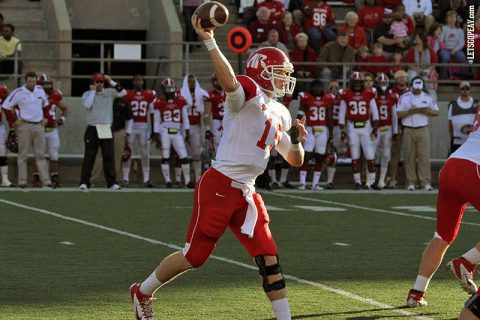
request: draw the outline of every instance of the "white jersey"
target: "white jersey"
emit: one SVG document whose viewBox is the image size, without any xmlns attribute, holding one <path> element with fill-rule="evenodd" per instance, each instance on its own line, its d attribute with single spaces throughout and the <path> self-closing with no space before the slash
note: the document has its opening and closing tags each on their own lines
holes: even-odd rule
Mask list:
<svg viewBox="0 0 480 320">
<path fill-rule="evenodd" d="M 242 183 L 253 185 L 256 177 L 265 171 L 271 151 L 275 147 L 285 159 L 290 149 L 290 138 L 286 132 L 290 129 L 292 120 L 287 108 L 278 102 L 269 98 L 251 78 L 242 75 L 236 77 L 241 86 L 232 94 L 227 94 L 223 124 L 223 133 L 216 156 L 216 160 L 213 164 L 214 168 L 229 177 Z M 232 98 L 234 94 L 236 99 Z"/>
<path fill-rule="evenodd" d="M 469 135 L 465 143 L 461 145 L 461 147 L 454 152 L 454 153 L 450 155 L 450 158 L 456 158 L 470 160 L 480 166 L 480 129 L 479 131 L 480 125 L 480 106 L 477 111 L 473 125 L 472 131 Z"/>
</svg>

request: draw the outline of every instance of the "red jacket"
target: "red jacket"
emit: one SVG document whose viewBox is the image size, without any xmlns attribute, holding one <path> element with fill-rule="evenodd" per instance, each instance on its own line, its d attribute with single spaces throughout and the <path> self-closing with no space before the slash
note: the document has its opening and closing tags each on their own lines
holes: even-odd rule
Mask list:
<svg viewBox="0 0 480 320">
<path fill-rule="evenodd" d="M 317 61 L 317 57 L 314 50 L 312 48 L 308 47 L 307 47 L 305 51 L 301 51 L 298 47 L 294 47 L 290 52 L 290 59 L 294 66 L 294 70 L 296 71 L 310 72 L 309 78 L 310 77 L 315 77 L 315 67 L 314 65 L 308 66 L 304 65 L 302 66 L 298 65 L 298 62 L 315 62 Z"/>
<path fill-rule="evenodd" d="M 337 34 L 342 31 L 350 33 L 349 34 L 349 40 L 348 45 L 355 50 L 359 49 L 359 47 L 363 45 L 368 46 L 365 32 L 363 28 L 357 25 L 354 27 L 354 31 L 350 32 L 347 24 L 344 24 L 338 29 Z"/>
<path fill-rule="evenodd" d="M 371 30 L 375 29 L 378 25 L 382 23 L 383 16 L 384 14 L 384 10 L 382 7 L 376 6 L 371 7 L 369 6 L 364 6 L 362 7 L 361 7 L 358 13 L 359 19 L 358 25 L 367 29 Z"/>
<path fill-rule="evenodd" d="M 286 30 L 283 22 L 282 22 L 278 25 L 277 29 L 279 32 L 279 41 L 285 44 L 288 42 L 288 34 L 291 34 L 293 39 L 295 38 L 296 34 L 298 34 L 301 30 L 299 26 L 293 23 L 292 24 L 289 31 Z"/>
</svg>

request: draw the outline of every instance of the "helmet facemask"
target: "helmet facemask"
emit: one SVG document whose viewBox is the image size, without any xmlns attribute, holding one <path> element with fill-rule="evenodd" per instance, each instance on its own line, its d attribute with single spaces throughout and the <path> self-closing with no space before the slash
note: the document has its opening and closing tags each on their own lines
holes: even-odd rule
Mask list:
<svg viewBox="0 0 480 320">
<path fill-rule="evenodd" d="M 272 90 L 270 90 L 263 88 L 266 91 L 274 95 L 274 97 L 282 97 L 286 94 L 292 94 L 294 90 L 296 82 L 296 78 L 291 76 L 294 70 L 292 64 L 288 62 L 284 62 L 284 65 L 273 65 L 264 67 L 263 72 L 259 75 L 265 80 L 270 81 Z M 275 84 L 275 80 L 284 81 L 285 83 L 284 88 L 277 88 Z M 285 74 L 281 73 L 285 71 Z"/>
</svg>

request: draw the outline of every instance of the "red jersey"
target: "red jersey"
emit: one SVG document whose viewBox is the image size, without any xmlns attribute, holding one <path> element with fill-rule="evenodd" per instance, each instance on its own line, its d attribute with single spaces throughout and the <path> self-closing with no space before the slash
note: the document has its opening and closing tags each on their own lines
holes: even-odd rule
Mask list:
<svg viewBox="0 0 480 320">
<path fill-rule="evenodd" d="M 183 109 L 187 103 L 185 99 L 180 96 L 176 96 L 176 98 L 174 99 L 165 100 L 157 99 L 154 104 L 154 109 L 159 111 L 160 115 L 160 121 L 166 125 L 174 124 L 173 128 L 175 127 L 179 128 L 182 124 L 184 120 L 182 114 Z"/>
<path fill-rule="evenodd" d="M 2 85 L 0 85 L 0 123 L 2 120 L 2 112 L 3 108 L 1 108 L 1 105 L 2 103 L 8 95 L 8 90 L 6 86 Z"/>
<path fill-rule="evenodd" d="M 345 89 L 342 94 L 340 99 L 345 102 L 346 108 L 346 112 L 345 119 L 354 122 L 364 122 L 370 119 L 370 115 L 371 111 L 370 108 L 370 104 L 371 100 L 374 100 L 375 96 L 373 92 L 365 90 L 357 94 L 353 92 L 349 89 Z"/>
<path fill-rule="evenodd" d="M 382 23 L 382 21 L 384 13 L 384 8 L 379 6 L 362 6 L 359 11 L 358 13 L 359 17 L 359 20 L 358 25 L 371 30 L 375 29 L 376 27 Z"/>
<path fill-rule="evenodd" d="M 341 99 L 340 93 L 336 95 L 331 94 L 331 93 L 328 92 L 324 94 L 326 96 L 333 101 L 332 108 L 332 114 L 333 122 L 333 126 L 338 126 L 339 122 L 338 121 L 339 117 L 340 103 L 340 97 Z"/>
<path fill-rule="evenodd" d="M 154 101 L 156 95 L 154 90 L 145 90 L 141 92 L 132 90 L 127 90 L 127 93 L 124 98 L 129 102 L 133 115 L 133 119 L 134 123 L 148 123 L 148 116 L 149 112 L 148 111 L 150 103 Z"/>
<path fill-rule="evenodd" d="M 313 6 L 312 5 L 310 0 L 306 0 L 303 11 L 305 15 L 304 20 L 304 30 L 307 30 L 311 28 L 320 28 L 324 26 L 328 23 L 335 23 L 335 18 L 331 6 L 325 3 L 326 2 L 319 3 Z M 305 12 L 309 10 L 310 9 L 312 10 L 309 16 Z"/>
<path fill-rule="evenodd" d="M 56 115 L 57 105 L 62 99 L 63 98 L 62 93 L 58 90 L 53 90 L 49 96 L 48 94 L 48 100 L 49 104 L 47 107 L 43 108 L 43 113 L 44 119 L 48 119 L 47 120 L 46 128 L 56 128 L 57 126 L 57 121 Z"/>
<path fill-rule="evenodd" d="M 304 106 L 305 110 L 306 120 L 306 125 L 311 127 L 316 126 L 327 126 L 327 115 L 328 109 L 331 109 L 334 102 L 330 95 L 325 95 L 321 97 L 312 96 L 310 93 L 304 92 L 299 93 L 300 101 L 300 105 Z"/>
<path fill-rule="evenodd" d="M 285 11 L 284 5 L 281 3 L 277 1 L 267 2 L 266 1 L 259 4 L 257 4 L 256 8 L 257 12 L 260 7 L 265 7 L 269 10 L 270 14 L 269 19 L 269 23 L 273 23 L 274 24 L 280 22 Z"/>
<path fill-rule="evenodd" d="M 224 91 L 211 90 L 210 92 L 209 90 L 209 96 L 207 101 L 210 101 L 212 104 L 212 118 L 218 120 L 223 120 L 224 111 L 224 107 L 226 98 L 226 95 Z"/>
<path fill-rule="evenodd" d="M 382 95 L 382 96 L 377 93 L 377 97 L 375 99 L 378 108 L 379 116 L 379 127 L 386 126 L 392 126 L 392 111 L 398 100 L 398 95 L 389 90 L 386 95 Z"/>
</svg>

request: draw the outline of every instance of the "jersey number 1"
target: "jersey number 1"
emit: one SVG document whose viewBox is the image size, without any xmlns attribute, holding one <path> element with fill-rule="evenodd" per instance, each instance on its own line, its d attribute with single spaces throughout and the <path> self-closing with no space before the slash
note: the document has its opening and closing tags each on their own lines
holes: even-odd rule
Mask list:
<svg viewBox="0 0 480 320">
<path fill-rule="evenodd" d="M 260 148 L 265 150 L 267 146 L 266 144 L 266 140 L 270 132 L 270 131 L 272 124 L 272 119 L 268 118 L 265 122 L 265 128 L 261 137 L 257 142 L 256 146 Z M 282 126 L 281 125 L 277 125 L 274 138 L 277 142 L 277 144 L 280 140 L 280 134 L 283 130 Z M 268 145 L 270 151 L 274 146 L 272 145 Z"/>
</svg>

